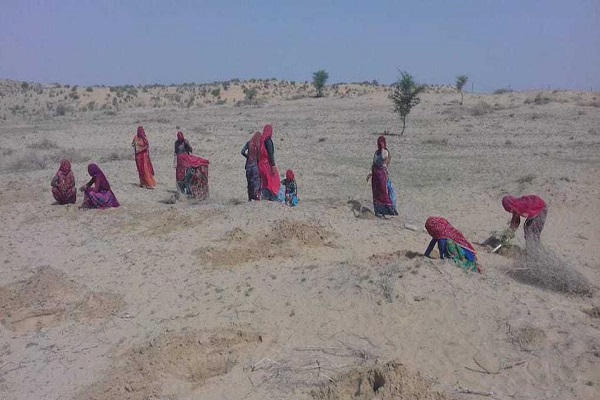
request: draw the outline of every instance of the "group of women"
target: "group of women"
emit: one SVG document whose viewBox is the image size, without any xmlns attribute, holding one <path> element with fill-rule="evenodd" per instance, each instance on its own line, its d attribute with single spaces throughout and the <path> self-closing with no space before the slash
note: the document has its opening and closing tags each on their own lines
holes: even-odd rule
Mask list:
<svg viewBox="0 0 600 400">
<path fill-rule="evenodd" d="M 274 128 L 270 125 L 266 125 L 261 133 L 256 131 L 240 152 L 246 159 L 245 168 L 247 183 L 248 201 L 265 200 L 283 202 L 291 206 L 298 205 L 298 189 L 293 170 L 287 170 L 285 179 L 281 182 L 275 160 L 275 150 L 272 138 Z M 460 231 L 454 227 L 444 217 L 429 217 L 425 224 L 425 228 L 432 238 L 424 254 L 428 258 L 437 243 L 441 259 L 447 258 L 454 261 L 466 270 L 479 271 L 476 250 Z M 175 176 L 178 190 L 189 197 L 201 200 L 208 197 L 208 172 L 209 160 L 192 155 L 192 147 L 181 132 L 177 132 L 177 139 L 174 145 L 174 158 Z M 384 135 L 377 138 L 377 149 L 374 153 L 371 171 L 366 178 L 371 181 L 374 211 L 377 216 L 398 215 L 395 191 L 390 178 L 388 169 L 391 159 Z M 513 215 L 508 229 L 514 232 L 519 227 L 521 217 L 525 218 L 524 229 L 525 239 L 528 246 L 536 246 L 540 244 L 540 236 L 545 223 L 547 212 L 547 204 L 537 195 L 529 195 L 518 198 L 506 195 L 502 200 L 503 208 Z M 88 164 L 88 172 L 91 177 L 88 183 L 80 188 L 84 196 L 82 208 L 100 208 L 119 207 L 119 203 L 105 175 L 96 164 Z M 151 158 L 149 142 L 143 127 L 139 126 L 132 142 L 141 187 L 151 189 L 157 187 Z M 76 202 L 75 178 L 69 160 L 63 160 L 51 183 L 53 196 L 59 204 L 72 204 Z"/>
<path fill-rule="evenodd" d="M 190 197 L 201 200 L 208 197 L 208 160 L 192 155 L 192 148 L 184 137 L 182 132 L 178 132 L 174 148 L 174 163 L 177 186 L 180 192 Z M 120 206 L 119 202 L 114 194 L 106 177 L 97 164 L 88 164 L 88 172 L 91 177 L 90 181 L 79 189 L 85 195 L 81 208 L 91 208 L 102 209 Z M 156 185 L 154 168 L 151 161 L 149 142 L 143 127 L 139 126 L 131 144 L 134 150 L 135 160 L 141 188 L 154 189 Z M 51 183 L 53 195 L 58 204 L 76 204 L 75 178 L 71 167 L 71 163 L 67 160 L 62 160 L 60 166 Z"/>
<path fill-rule="evenodd" d="M 248 196 L 248 201 L 255 201 L 263 200 L 272 201 L 280 201 L 292 206 L 298 205 L 298 191 L 294 173 L 291 169 L 286 171 L 286 178 L 280 182 L 279 172 L 275 162 L 275 149 L 272 139 L 273 133 L 273 129 L 271 125 L 266 125 L 263 129 L 262 135 L 260 132 L 255 132 L 251 139 L 245 144 L 241 151 L 242 156 L 246 157 L 245 169 L 246 173 Z"/>
<path fill-rule="evenodd" d="M 95 164 L 89 164 L 87 169 L 91 178 L 87 184 L 83 185 L 80 189 L 84 196 L 82 208 L 97 208 L 102 209 L 112 207 L 119 207 L 119 203 L 116 197 L 112 191 L 109 183 L 101 169 Z M 60 166 L 51 183 L 53 195 L 58 204 L 74 204 L 76 200 L 75 178 L 68 160 L 62 160 Z"/>
<path fill-rule="evenodd" d="M 425 224 L 426 230 L 432 238 L 424 254 L 428 258 L 437 243 L 441 259 L 450 259 L 466 270 L 482 272 L 477 262 L 477 254 L 473 246 L 458 229 L 453 226 L 444 217 L 429 217 Z M 540 246 L 540 238 L 547 214 L 547 206 L 543 199 L 536 195 L 528 195 L 518 198 L 509 195 L 502 198 L 502 204 L 505 210 L 513 215 L 508 228 L 514 233 L 518 229 L 521 217 L 525 218 L 524 233 L 527 248 Z M 391 157 L 386 145 L 385 136 L 380 136 L 377 140 L 377 149 L 374 155 L 371 172 L 367 175 L 367 180 L 372 179 L 372 189 L 374 212 L 377 216 L 382 217 L 389 215 L 398 215 L 396 207 L 396 195 L 389 176 L 388 168 Z"/>
</svg>

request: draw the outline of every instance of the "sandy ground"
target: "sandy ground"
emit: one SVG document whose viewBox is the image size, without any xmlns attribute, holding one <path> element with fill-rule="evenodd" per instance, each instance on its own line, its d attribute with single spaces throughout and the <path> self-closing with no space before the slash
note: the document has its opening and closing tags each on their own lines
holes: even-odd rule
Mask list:
<svg viewBox="0 0 600 400">
<path fill-rule="evenodd" d="M 398 194 L 399 217 L 379 220 L 371 215 L 370 186 L 365 182 L 379 133 L 398 130 L 398 121 L 383 90 L 360 96 L 293 100 L 274 99 L 260 107 L 208 106 L 200 108 L 134 108 L 109 115 L 101 110 L 62 116 L 13 115 L 0 123 L 0 264 L 0 399 L 390 399 L 394 398 L 597 399 L 600 392 L 599 240 L 600 236 L 600 113 L 594 93 L 546 93 L 548 104 L 535 104 L 535 93 L 466 96 L 464 109 L 457 105 L 458 94 L 427 94 L 410 116 L 405 136 L 388 135 L 388 147 L 393 157 L 390 173 Z M 421 228 L 429 215 L 443 215 L 475 243 L 506 226 L 509 216 L 500 205 L 502 195 L 539 193 L 550 206 L 543 240 L 546 246 L 584 275 L 595 288 L 589 297 L 557 293 L 516 282 L 506 274 L 513 260 L 478 247 L 483 274 L 465 273 L 450 263 L 420 257 L 430 238 Z M 275 203 L 247 203 L 241 146 L 266 123 L 272 123 L 279 170 L 295 169 L 301 198 L 300 208 L 289 208 Z M 86 166 L 91 159 L 102 167 L 123 207 L 104 211 L 84 211 L 75 206 L 54 206 L 49 183 L 63 155 L 72 158 L 78 186 L 87 181 Z M 199 155 L 210 159 L 210 200 L 166 204 L 175 186 L 172 147 L 179 126 Z M 143 125 L 150 140 L 158 187 L 152 191 L 139 188 L 130 144 L 138 123 Z M 514 242 L 523 247 L 522 229 Z M 403 228 L 407 223 L 419 227 L 418 232 Z M 2 110 L 12 100 L 4 96 Z"/>
</svg>

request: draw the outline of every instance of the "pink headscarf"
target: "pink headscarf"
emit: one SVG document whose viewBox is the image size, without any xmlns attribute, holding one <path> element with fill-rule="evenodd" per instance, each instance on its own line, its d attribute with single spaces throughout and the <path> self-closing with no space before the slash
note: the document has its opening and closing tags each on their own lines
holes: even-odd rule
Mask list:
<svg viewBox="0 0 600 400">
<path fill-rule="evenodd" d="M 88 165 L 88 171 L 89 175 L 93 177 L 95 180 L 96 189 L 99 191 L 107 191 L 111 190 L 110 185 L 107 180 L 105 176 L 101 170 L 97 165 L 92 163 Z"/>
<path fill-rule="evenodd" d="M 504 197 L 502 200 L 502 204 L 505 210 L 508 212 L 519 215 L 526 218 L 533 218 L 546 208 L 546 204 L 543 199 L 536 195 L 529 195 L 518 198 L 509 195 Z"/>
<path fill-rule="evenodd" d="M 148 145 L 148 140 L 143 127 L 142 126 L 138 126 L 137 131 L 137 135 L 139 138 L 143 140 L 144 144 Z"/>
<path fill-rule="evenodd" d="M 271 138 L 273 134 L 273 130 L 272 125 L 269 124 L 264 126 L 263 133 L 261 138 L 261 142 L 263 143 L 269 138 Z"/>
<path fill-rule="evenodd" d="M 61 162 L 59 169 L 59 172 L 65 175 L 69 174 L 71 171 L 71 164 L 69 160 L 63 159 Z"/>
<path fill-rule="evenodd" d="M 387 150 L 386 144 L 386 140 L 384 136 L 382 135 L 378 137 L 377 141 L 378 151 L 377 149 L 377 154 L 381 154 L 382 150 L 385 149 Z"/>
<path fill-rule="evenodd" d="M 438 240 L 443 239 L 451 239 L 459 245 L 475 253 L 476 252 L 472 245 L 459 230 L 454 227 L 443 217 L 429 217 L 425 223 L 425 227 L 427 231 L 433 238 Z"/>
<path fill-rule="evenodd" d="M 289 169 L 286 172 L 286 179 L 289 181 L 293 181 L 295 180 L 295 176 L 293 170 Z"/>
<path fill-rule="evenodd" d="M 180 141 L 184 141 L 185 139 L 183 133 L 180 131 L 178 131 L 177 134 L 177 139 Z"/>
</svg>

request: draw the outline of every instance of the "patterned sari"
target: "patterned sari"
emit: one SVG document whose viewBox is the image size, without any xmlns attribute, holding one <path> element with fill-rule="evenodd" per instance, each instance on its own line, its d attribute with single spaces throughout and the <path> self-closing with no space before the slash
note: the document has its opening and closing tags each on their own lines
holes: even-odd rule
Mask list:
<svg viewBox="0 0 600 400">
<path fill-rule="evenodd" d="M 205 159 L 185 153 L 177 155 L 177 160 L 176 177 L 177 185 L 180 191 L 192 198 L 203 200 L 207 198 L 209 194 L 208 179 L 208 169 L 209 161 Z"/>
<path fill-rule="evenodd" d="M 445 218 L 439 217 L 431 217 L 426 220 L 425 226 L 426 230 L 433 238 L 424 255 L 428 257 L 436 242 L 438 244 L 438 248 L 442 259 L 446 258 L 450 259 L 465 270 L 481 272 L 477 264 L 477 258 L 475 249 L 459 230 L 452 226 Z"/>
<path fill-rule="evenodd" d="M 242 151 L 242 154 L 246 157 L 245 170 L 247 182 L 248 198 L 250 200 L 260 200 L 260 196 L 261 182 L 259 168 L 259 161 L 261 154 L 261 133 L 256 131 L 251 140 L 247 142 Z"/>
<path fill-rule="evenodd" d="M 52 181 L 52 192 L 55 199 L 60 205 L 69 204 L 74 204 L 76 201 L 76 192 L 74 175 L 71 169 L 71 163 L 67 160 L 62 160 L 60 167 Z"/>
<path fill-rule="evenodd" d="M 265 142 L 273 137 L 273 129 L 271 125 L 266 125 L 263 130 L 263 133 L 261 137 L 261 142 L 260 155 L 258 163 L 261 184 L 262 198 L 266 200 L 277 201 L 280 188 L 280 184 L 279 173 L 276 166 L 270 164 L 269 154 Z"/>
<path fill-rule="evenodd" d="M 144 130 L 142 126 L 138 126 L 137 134 L 133 137 L 132 145 L 135 151 L 135 159 L 141 187 L 150 188 L 154 188 L 156 185 L 153 166 L 149 154 L 149 143 Z"/>
</svg>

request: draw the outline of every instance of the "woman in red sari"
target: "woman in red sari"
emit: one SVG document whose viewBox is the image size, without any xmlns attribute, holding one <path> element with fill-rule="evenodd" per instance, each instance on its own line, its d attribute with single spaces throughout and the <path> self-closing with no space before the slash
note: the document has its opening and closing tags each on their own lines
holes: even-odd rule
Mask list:
<svg viewBox="0 0 600 400">
<path fill-rule="evenodd" d="M 258 163 L 261 182 L 261 199 L 272 201 L 278 201 L 278 195 L 280 187 L 280 182 L 278 170 L 275 164 L 274 151 L 274 147 L 272 139 L 273 129 L 271 125 L 266 125 L 263 130 L 260 143 L 261 152 Z"/>
<path fill-rule="evenodd" d="M 510 224 L 509 230 L 516 231 L 520 224 L 520 217 L 526 218 L 524 225 L 524 234 L 527 247 L 532 245 L 537 246 L 540 244 L 540 239 L 541 233 L 545 224 L 545 220 L 547 215 L 547 206 L 543 199 L 536 195 L 529 195 L 518 198 L 509 195 L 502 198 L 502 205 L 507 212 L 512 213 L 512 218 Z"/>
<path fill-rule="evenodd" d="M 103 209 L 113 207 L 119 207 L 120 205 L 109 184 L 105 176 L 99 167 L 95 164 L 88 164 L 88 172 L 91 177 L 90 181 L 80 189 L 84 194 L 84 200 L 82 204 L 82 208 Z"/>
<path fill-rule="evenodd" d="M 71 169 L 71 164 L 67 159 L 61 161 L 60 168 L 56 173 L 51 183 L 53 196 L 60 205 L 73 204 L 76 202 L 76 197 L 75 180 L 74 175 Z"/>
<path fill-rule="evenodd" d="M 140 187 L 151 189 L 154 189 L 156 185 L 153 166 L 149 154 L 149 143 L 144 130 L 142 126 L 138 126 L 137 133 L 134 137 L 132 143 L 135 153 L 135 159 L 140 181 Z"/>
</svg>

